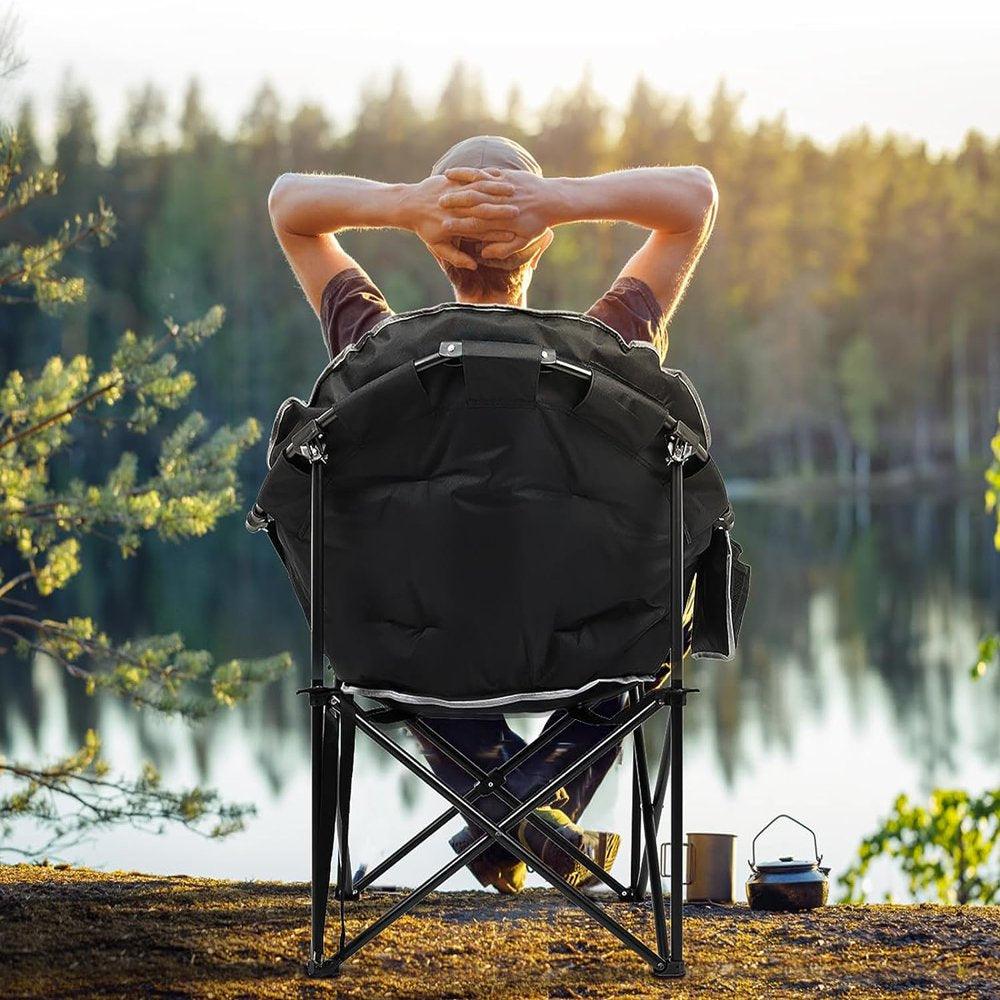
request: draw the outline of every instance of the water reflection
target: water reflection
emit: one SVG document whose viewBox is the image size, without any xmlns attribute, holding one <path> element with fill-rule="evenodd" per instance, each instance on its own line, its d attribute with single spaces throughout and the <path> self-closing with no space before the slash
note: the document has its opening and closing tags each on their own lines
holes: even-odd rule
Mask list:
<svg viewBox="0 0 1000 1000">
<path fill-rule="evenodd" d="M 990 527 L 976 497 L 867 505 L 738 504 L 738 534 L 754 570 L 753 593 L 739 657 L 731 663 L 696 661 L 688 676 L 702 691 L 688 702 L 689 828 L 737 831 L 743 852 L 754 832 L 778 811 L 800 812 L 817 827 L 834 867 L 841 867 L 898 791 L 924 792 L 935 784 L 979 786 L 996 781 L 1000 726 L 1000 678 L 972 683 L 967 671 L 981 633 L 1000 624 L 1000 561 L 992 550 Z M 55 755 L 78 745 L 89 726 L 100 730 L 113 765 L 125 769 L 153 759 L 171 782 L 199 781 L 218 787 L 229 799 L 255 801 L 261 810 L 247 832 L 221 844 L 205 843 L 182 831 L 157 838 L 127 830 L 112 831 L 72 851 L 73 860 L 101 866 L 267 878 L 304 878 L 307 870 L 307 718 L 293 676 L 250 704 L 198 728 L 136 712 L 110 699 L 92 699 L 50 663 L 36 661 L 30 669 L 7 662 L 0 718 L 0 751 L 13 758 Z M 223 657 L 290 650 L 304 666 L 307 648 L 303 617 L 267 544 L 245 535 L 235 519 L 212 537 L 182 549 L 157 545 L 125 565 L 103 547 L 92 546 L 86 572 L 64 598 L 75 613 L 91 613 L 116 634 L 176 630 Z M 406 829 L 415 829 L 440 811 L 434 796 L 365 741 L 359 749 L 357 829 L 362 860 L 376 861 Z M 627 829 L 627 782 L 611 780 L 600 790 L 587 819 Z M 399 868 L 396 880 L 411 882 L 449 850 L 440 842 Z M 541 721 L 517 720 L 522 733 L 531 733 Z M 663 735 L 660 731 L 648 734 L 655 751 Z M 460 874 L 450 885 L 469 885 L 469 876 Z"/>
</svg>

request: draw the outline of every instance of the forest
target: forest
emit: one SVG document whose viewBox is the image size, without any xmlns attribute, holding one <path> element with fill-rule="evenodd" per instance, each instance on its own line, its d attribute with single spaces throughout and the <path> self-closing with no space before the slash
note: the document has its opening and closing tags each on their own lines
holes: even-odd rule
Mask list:
<svg viewBox="0 0 1000 1000">
<path fill-rule="evenodd" d="M 25 148 L 24 167 L 53 166 L 63 177 L 59 198 L 39 200 L 9 224 L 9 238 L 28 244 L 106 199 L 118 218 L 116 239 L 104 250 L 71 254 L 67 270 L 86 278 L 91 292 L 85 305 L 44 314 L 9 299 L 0 306 L 0 370 L 35 367 L 53 351 L 107 358 L 122 329 L 157 330 L 166 315 L 184 323 L 220 302 L 227 310 L 226 329 L 197 357 L 195 405 L 213 421 L 260 418 L 266 426 L 282 398 L 306 394 L 326 358 L 316 319 L 302 298 L 271 234 L 265 202 L 273 178 L 287 170 L 353 173 L 384 180 L 419 180 L 444 148 L 469 133 L 504 133 L 528 145 L 549 175 L 581 175 L 638 165 L 701 163 L 713 172 L 721 195 L 716 232 L 670 328 L 666 364 L 686 369 L 700 390 L 713 425 L 716 456 L 729 476 L 794 484 L 827 481 L 862 490 L 883 480 L 944 481 L 965 473 L 980 483 L 1000 400 L 1000 139 L 970 131 L 960 149 L 938 153 L 916 140 L 859 129 L 826 146 L 790 131 L 782 118 L 744 123 L 738 96 L 721 83 L 704 110 L 638 80 L 625 109 L 610 108 L 586 77 L 530 114 L 516 88 L 501 111 L 490 107 L 478 74 L 458 63 L 433 107 L 417 104 L 401 71 L 380 86 L 363 86 L 354 120 L 334 123 L 317 103 L 285 108 L 273 86 L 263 83 L 231 135 L 218 127 L 196 80 L 188 88 L 178 116 L 151 83 L 133 93 L 113 143 L 100 143 L 98 112 L 86 91 L 68 79 L 58 102 L 53 142 L 39 145 L 38 108 L 25 101 L 4 126 L 16 129 Z M 560 229 L 531 286 L 531 305 L 584 310 L 606 288 L 643 235 L 633 227 L 581 225 Z M 450 298 L 446 279 L 415 237 L 395 232 L 349 234 L 344 240 L 399 312 Z"/>
</svg>

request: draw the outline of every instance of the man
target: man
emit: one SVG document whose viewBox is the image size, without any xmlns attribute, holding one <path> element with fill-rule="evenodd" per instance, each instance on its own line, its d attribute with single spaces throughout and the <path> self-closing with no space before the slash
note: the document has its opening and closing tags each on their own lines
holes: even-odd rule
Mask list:
<svg viewBox="0 0 1000 1000">
<path fill-rule="evenodd" d="M 582 178 L 546 178 L 532 154 L 511 139 L 479 135 L 460 142 L 442 156 L 426 179 L 416 184 L 387 184 L 354 177 L 286 174 L 276 180 L 268 201 L 273 228 L 301 287 L 319 317 L 331 358 L 392 313 L 381 292 L 335 237 L 341 230 L 392 227 L 416 232 L 446 273 L 459 303 L 525 307 L 532 275 L 559 225 L 585 221 L 626 221 L 651 231 L 608 290 L 586 313 L 616 330 L 626 342 L 657 340 L 664 349 L 666 328 L 712 231 L 718 197 L 711 174 L 701 167 L 641 168 Z M 614 761 L 617 751 L 610 751 L 534 814 L 609 871 L 620 843 L 617 834 L 584 830 L 576 822 Z M 485 767 L 493 768 L 517 752 L 524 742 L 501 719 L 434 720 L 435 729 Z M 508 778 L 508 787 L 521 799 L 547 782 L 557 760 L 580 756 L 603 737 L 602 727 L 575 723 L 540 759 L 532 758 Z M 495 844 L 470 866 L 481 883 L 514 893 L 524 885 L 526 865 Z M 517 833 L 522 843 L 578 887 L 595 881 L 590 872 L 524 822 Z M 441 779 L 462 793 L 471 786 L 470 779 L 426 745 L 428 761 Z M 467 827 L 450 841 L 457 852 L 464 850 L 478 833 Z M 504 814 L 502 803 L 487 799 L 481 807 L 494 817 Z M 621 703 L 613 698 L 603 709 L 613 711 Z"/>
</svg>

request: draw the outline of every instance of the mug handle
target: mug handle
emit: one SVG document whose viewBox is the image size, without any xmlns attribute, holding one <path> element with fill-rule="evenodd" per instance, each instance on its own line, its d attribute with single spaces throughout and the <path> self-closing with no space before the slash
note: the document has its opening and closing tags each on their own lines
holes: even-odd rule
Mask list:
<svg viewBox="0 0 1000 1000">
<path fill-rule="evenodd" d="M 692 842 L 683 842 L 682 846 L 687 847 L 688 852 L 687 865 L 688 880 L 681 882 L 686 886 L 691 885 L 694 879 L 696 851 Z M 661 846 L 661 878 L 670 878 L 670 873 L 666 871 L 668 854 L 667 849 L 672 842 L 664 842 Z"/>
</svg>

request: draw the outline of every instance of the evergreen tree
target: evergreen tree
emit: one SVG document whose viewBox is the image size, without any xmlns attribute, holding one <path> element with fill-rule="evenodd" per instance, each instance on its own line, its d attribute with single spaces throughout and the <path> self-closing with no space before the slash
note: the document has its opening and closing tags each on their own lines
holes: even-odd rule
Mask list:
<svg viewBox="0 0 1000 1000">
<path fill-rule="evenodd" d="M 177 634 L 117 640 L 87 616 L 51 617 L 45 606 L 82 571 L 82 538 L 93 536 L 114 539 L 124 559 L 133 554 L 150 533 L 172 541 L 204 535 L 238 505 L 237 461 L 260 434 L 255 420 L 209 432 L 202 414 L 191 410 L 161 439 L 154 467 L 148 470 L 137 453 L 123 450 L 101 479 L 90 455 L 84 476 L 67 477 L 67 460 L 79 446 L 81 425 L 144 436 L 185 404 L 195 383 L 191 373 L 178 366 L 178 354 L 197 348 L 220 329 L 223 311 L 216 306 L 201 318 L 181 325 L 169 319 L 160 337 L 126 331 L 104 366 L 85 354 L 51 356 L 37 373 L 10 370 L 0 388 L 0 543 L 4 565 L 17 568 L 0 575 L 0 642 L 23 658 L 45 656 L 85 684 L 88 692 L 108 691 L 141 708 L 198 719 L 245 697 L 254 687 L 277 676 L 289 667 L 288 656 L 217 664 L 207 651 L 188 650 Z M 0 776 L 10 790 L 0 796 L 0 826 L 6 837 L 0 852 L 31 855 L 64 848 L 97 827 L 118 823 L 159 826 L 174 821 L 219 837 L 240 828 L 251 808 L 224 804 L 215 793 L 196 788 L 177 792 L 162 787 L 155 769 L 147 764 L 138 777 L 114 775 L 101 755 L 98 735 L 89 731 L 82 748 L 56 763 L 0 761 Z M 0 249 L 0 292 L 8 304 L 23 309 L 35 302 L 52 311 L 84 300 L 87 283 L 62 272 L 65 254 L 90 239 L 105 245 L 113 238 L 115 217 L 102 203 L 98 211 L 64 226 L 41 244 L 12 243 Z M 22 176 L 17 137 L 0 137 L 0 221 L 7 221 L 40 196 L 57 193 L 59 177 L 49 170 Z M 42 828 L 44 840 L 24 846 L 14 845 L 9 834 L 26 818 Z"/>
<path fill-rule="evenodd" d="M 429 109 L 416 104 L 402 71 L 364 88 L 356 117 L 335 134 L 318 106 L 283 111 L 272 87 L 260 88 L 235 136 L 220 135 L 193 80 L 185 96 L 177 144 L 165 142 L 155 89 L 135 94 L 110 163 L 97 158 L 92 104 L 69 80 L 60 103 L 55 169 L 70 172 L 62 191 L 70 212 L 92 211 L 102 190 L 114 189 L 125 237 L 107 252 L 80 260 L 81 276 L 95 278 L 89 303 L 67 315 L 57 331 L 68 351 L 109 352 L 109 331 L 148 322 L 165 311 L 193 315 L 224 299 L 242 336 L 210 342 L 193 363 L 202 381 L 195 400 L 212 417 L 248 412 L 266 420 L 289 391 L 306 392 L 324 352 L 312 318 L 272 239 L 264 205 L 273 176 L 285 169 L 338 171 L 391 180 L 419 180 L 448 144 L 475 131 L 502 131 L 526 143 L 548 174 L 584 174 L 642 163 L 702 163 L 714 172 L 721 196 L 714 236 L 673 325 L 670 362 L 690 369 L 714 417 L 716 447 L 728 471 L 759 476 L 799 470 L 803 462 L 848 477 L 870 461 L 871 475 L 902 466 L 933 475 L 945 468 L 969 468 L 992 432 L 1000 389 L 1000 315 L 995 274 L 1000 252 L 1000 143 L 973 131 L 956 152 L 933 156 L 919 144 L 857 130 L 829 147 L 792 134 L 782 119 L 743 124 L 739 97 L 721 82 L 703 114 L 638 79 L 620 121 L 615 119 L 586 77 L 568 93 L 557 94 L 532 121 L 515 86 L 499 119 L 489 110 L 477 73 L 459 64 Z M 560 228 L 532 283 L 532 302 L 540 306 L 584 309 L 602 292 L 644 235 L 629 226 Z M 344 236 L 398 310 L 428 305 L 450 294 L 441 272 L 413 238 L 389 232 Z M 55 333 L 48 320 L 22 312 L 8 317 L 0 308 L 11 335 L 0 341 L 0 355 L 11 365 L 42 362 L 36 353 Z M 745 417 L 751 400 L 785 396 L 785 375 L 794 379 L 799 426 L 783 435 L 765 417 Z M 58 228 L 62 218 L 41 202 L 10 221 L 11 237 L 25 242 Z M 873 440 L 865 417 L 872 370 L 885 387 Z M 25 106 L 26 169 L 31 169 L 31 110 Z"/>
<path fill-rule="evenodd" d="M 217 129 L 213 121 L 203 106 L 200 84 L 193 78 L 189 83 L 184 96 L 182 112 L 178 123 L 182 151 L 202 154 L 219 138 Z"/>
</svg>

